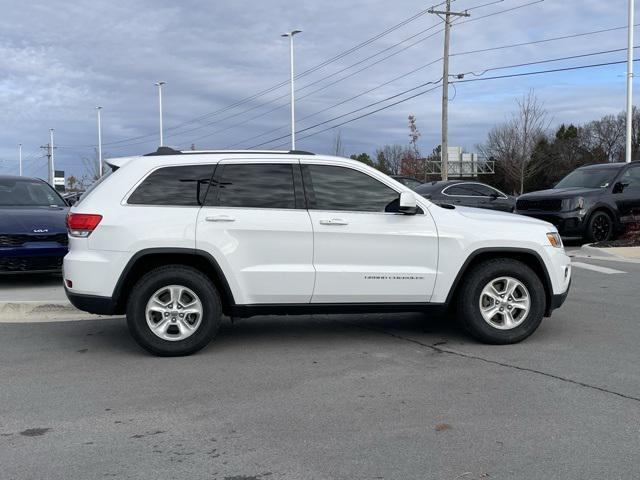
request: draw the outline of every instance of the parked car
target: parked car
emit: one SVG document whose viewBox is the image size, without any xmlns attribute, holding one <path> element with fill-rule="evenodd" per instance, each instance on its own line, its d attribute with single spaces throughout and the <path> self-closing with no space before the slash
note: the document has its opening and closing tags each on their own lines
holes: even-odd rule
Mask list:
<svg viewBox="0 0 640 480">
<path fill-rule="evenodd" d="M 589 242 L 605 241 L 611 239 L 623 226 L 624 217 L 631 215 L 633 211 L 640 211 L 640 162 L 622 163 L 598 164 L 581 167 L 570 173 L 551 189 L 524 194 L 517 199 L 516 213 L 545 220 L 555 225 L 562 236 L 569 237 L 580 237 Z"/>
<path fill-rule="evenodd" d="M 0 176 L 0 274 L 60 272 L 62 260 L 67 251 L 68 241 L 65 220 L 67 205 L 58 193 L 46 182 L 34 178 L 7 176 Z"/>
<path fill-rule="evenodd" d="M 445 203 L 510 212 L 515 211 L 515 197 L 508 195 L 493 187 L 479 182 L 460 180 L 454 180 L 450 181 L 436 181 L 423 184 L 415 189 L 416 192 L 435 203 Z"/>
<path fill-rule="evenodd" d="M 438 207 L 382 173 L 358 161 L 303 152 L 235 151 L 181 152 L 163 146 L 154 154 L 108 160 L 113 171 L 71 208 L 67 221 L 71 244 L 63 265 L 66 295 L 77 308 L 91 313 L 124 314 L 135 341 L 157 355 L 186 355 L 203 348 L 216 335 L 223 313 L 235 318 L 255 315 L 403 311 L 440 311 L 453 304 L 459 308 L 458 318 L 472 335 L 484 342 L 499 344 L 514 343 L 528 337 L 567 297 L 572 269 L 556 229 L 547 222 L 499 212 L 460 207 Z"/>
<path fill-rule="evenodd" d="M 412 177 L 400 175 L 393 175 L 390 177 L 411 189 L 414 189 L 419 186 L 423 183 L 419 181 Z"/>
</svg>

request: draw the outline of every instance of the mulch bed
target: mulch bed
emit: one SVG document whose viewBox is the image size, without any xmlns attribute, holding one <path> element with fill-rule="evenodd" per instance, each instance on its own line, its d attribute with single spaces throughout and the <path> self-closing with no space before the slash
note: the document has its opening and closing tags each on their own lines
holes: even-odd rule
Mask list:
<svg viewBox="0 0 640 480">
<path fill-rule="evenodd" d="M 637 214 L 631 218 L 631 222 L 628 222 L 624 233 L 614 240 L 595 243 L 591 246 L 602 248 L 621 247 L 640 247 L 640 220 Z"/>
</svg>

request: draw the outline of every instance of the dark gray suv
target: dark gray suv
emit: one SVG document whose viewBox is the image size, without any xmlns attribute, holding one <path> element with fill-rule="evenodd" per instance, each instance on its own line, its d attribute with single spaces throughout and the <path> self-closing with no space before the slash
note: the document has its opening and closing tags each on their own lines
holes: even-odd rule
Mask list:
<svg viewBox="0 0 640 480">
<path fill-rule="evenodd" d="M 589 242 L 605 241 L 611 239 L 624 225 L 634 213 L 640 213 L 640 162 L 636 161 L 629 163 L 596 164 L 578 168 L 561 180 L 554 188 L 525 194 L 519 197 L 516 204 L 516 213 L 534 217 L 548 221 L 556 226 L 560 234 L 566 237 L 580 237 Z"/>
</svg>

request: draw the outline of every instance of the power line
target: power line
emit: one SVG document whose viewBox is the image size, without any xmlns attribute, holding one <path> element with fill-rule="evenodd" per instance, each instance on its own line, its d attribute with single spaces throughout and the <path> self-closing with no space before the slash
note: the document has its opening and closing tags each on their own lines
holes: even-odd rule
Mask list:
<svg viewBox="0 0 640 480">
<path fill-rule="evenodd" d="M 302 87 L 298 91 L 303 90 L 361 64 L 386 52 L 435 28 L 439 24 L 434 24 L 380 51 L 342 69 L 321 78 Z M 174 130 L 180 127 L 229 110 L 269 93 L 289 82 L 282 83 L 239 101 L 231 105 L 167 129 L 165 131 Z M 383 33 L 371 38 L 352 48 L 333 57 L 325 62 L 330 63 L 351 53 L 369 44 L 387 34 L 426 14 L 429 9 L 425 9 L 412 17 L 395 25 Z M 272 103 L 289 95 L 285 94 L 260 105 L 255 106 L 243 111 L 222 119 L 192 128 L 186 131 L 172 133 L 165 137 L 174 137 L 216 124 Z M 442 28 L 432 34 L 420 39 L 385 57 L 333 83 L 337 83 L 396 55 L 440 33 Z M 125 143 L 130 141 L 150 137 L 156 134 L 149 134 L 102 144 L 114 148 L 121 148 L 148 143 L 152 140 L 130 143 Z M 493 12 L 475 19 L 477 20 L 512 11 L 542 2 L 543 0 L 535 0 L 506 9 Z M 503 0 L 496 0 L 467 9 L 469 10 L 476 9 L 499 3 Z M 182 143 L 189 144 L 215 134 L 211 133 Z M 302 77 L 318 69 L 313 67 L 300 73 L 296 78 Z M 83 145 L 83 147 L 92 147 L 95 145 Z M 324 87 L 313 92 L 321 91 Z M 442 5 L 443 1 L 435 7 Z"/>
<path fill-rule="evenodd" d="M 318 64 L 299 73 L 295 77 L 296 79 L 301 78 L 321 69 L 330 64 L 361 49 L 391 33 L 401 28 L 423 16 L 428 13 L 428 7 L 407 18 L 360 43 L 323 61 Z M 290 80 L 286 80 L 233 103 L 224 107 L 183 122 L 177 125 L 165 129 L 165 131 L 173 131 L 183 126 L 198 122 L 204 119 L 224 112 L 249 102 L 287 85 Z M 157 133 L 153 133 L 128 138 L 102 144 L 109 146 L 149 137 L 155 136 Z M 75 146 L 90 147 L 94 145 L 77 145 Z M 433 7 L 441 6 L 441 2 Z"/>
<path fill-rule="evenodd" d="M 393 49 L 400 45 L 425 33 L 436 28 L 439 24 L 435 24 L 414 34 L 384 49 L 357 62 L 303 86 L 296 91 L 301 91 L 352 68 Z M 371 63 L 352 73 L 299 98 L 301 100 L 309 96 L 336 84 L 388 59 L 436 35 L 445 30 L 442 28 L 429 35 L 405 46 L 401 49 Z M 545 0 L 534 0 L 529 2 L 506 9 L 497 11 L 477 18 L 475 20 L 486 18 L 504 13 L 509 12 L 535 4 L 543 2 Z M 231 117 L 234 117 L 272 103 L 289 95 L 285 94 L 260 105 L 236 114 Z M 198 141 L 221 132 L 216 131 L 189 140 L 182 143 L 184 146 Z M 475 9 L 499 3 L 503 0 L 498 0 L 480 5 L 467 10 Z M 229 116 L 212 123 L 214 124 L 219 123 L 229 118 Z M 283 106 L 272 109 L 269 112 L 284 108 Z M 194 128 L 190 131 L 205 127 L 211 124 Z M 187 132 L 181 132 L 173 135 L 180 135 Z M 466 23 L 468 22 L 458 22 L 458 24 Z M 229 130 L 227 127 L 221 131 Z"/>
<path fill-rule="evenodd" d="M 567 60 L 587 57 L 612 53 L 614 53 L 627 50 L 627 48 L 621 48 L 617 49 L 614 49 L 582 54 L 573 55 L 569 56 L 551 59 L 516 64 L 507 66 L 492 67 L 483 70 L 478 73 L 472 71 L 450 76 L 461 78 L 460 75 L 464 76 L 470 74 L 479 77 L 491 71 L 509 68 L 515 68 L 520 67 Z M 640 46 L 635 46 L 633 49 L 640 48 Z"/>
<path fill-rule="evenodd" d="M 442 57 L 440 57 L 392 79 L 342 101 L 332 105 L 314 113 L 301 118 L 300 121 L 304 120 L 341 105 L 400 79 L 404 78 L 441 60 Z M 606 51 L 594 52 L 586 54 L 563 57 L 547 60 L 517 64 L 504 67 L 494 67 L 484 71 L 484 72 L 499 69 L 510 68 L 571 59 L 610 53 L 621 51 L 627 49 L 615 49 Z M 231 148 L 244 143 L 285 128 L 281 126 L 239 141 L 231 145 Z M 273 111 L 286 106 L 284 105 L 268 111 L 260 115 L 238 123 L 231 127 L 240 126 Z M 565 37 L 554 37 L 556 38 L 538 40 L 516 44 L 518 46 L 540 43 L 544 41 L 559 40 Z M 611 29 L 581 33 L 575 35 L 583 35 L 591 33 L 600 33 Z M 505 45 L 493 48 L 495 49 L 509 48 L 514 45 Z M 457 55 L 463 55 L 475 52 L 462 52 Z M 469 74 L 474 74 L 474 72 L 465 72 Z M 567 37 L 572 37 L 572 34 Z M 305 98 L 304 95 L 301 99 Z"/>
<path fill-rule="evenodd" d="M 501 79 L 561 72 L 577 70 L 589 68 L 595 68 L 626 63 L 626 61 L 617 61 L 613 62 L 607 62 L 545 70 L 504 75 L 480 78 L 457 80 L 449 83 L 464 83 L 480 81 Z M 352 122 L 378 112 L 402 103 L 432 91 L 437 87 L 432 88 L 418 93 L 367 113 L 321 130 L 299 138 L 302 139 L 310 137 Z M 306 128 L 299 131 L 307 131 L 316 127 L 357 112 L 369 107 L 370 105 L 333 118 L 324 122 Z M 420 85 L 414 88 L 387 98 L 375 103 L 379 104 L 401 95 L 411 90 L 419 89 L 424 85 Z M 285 135 L 260 144 L 260 146 L 280 140 L 287 137 Z M 508 66 L 495 68 L 510 68 Z M 637 58 L 634 62 L 639 60 Z"/>
<path fill-rule="evenodd" d="M 532 41 L 512 44 L 498 46 L 455 53 L 450 54 L 450 56 L 457 56 L 491 51 L 515 47 L 537 44 L 579 37 L 608 32 L 625 29 L 628 27 L 626 26 L 619 27 L 616 27 L 592 31 L 566 35 L 554 37 Z M 635 25 L 640 27 L 640 23 Z"/>
</svg>

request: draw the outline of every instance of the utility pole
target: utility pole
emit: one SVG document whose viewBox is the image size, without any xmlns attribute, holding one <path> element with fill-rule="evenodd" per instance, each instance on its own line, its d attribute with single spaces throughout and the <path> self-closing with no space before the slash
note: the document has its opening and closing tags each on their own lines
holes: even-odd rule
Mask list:
<svg viewBox="0 0 640 480">
<path fill-rule="evenodd" d="M 632 149 L 633 95 L 633 57 L 634 17 L 634 0 L 628 0 L 628 41 L 627 66 L 626 121 L 626 142 L 625 161 L 628 163 L 632 161 Z"/>
<path fill-rule="evenodd" d="M 430 8 L 427 13 L 435 14 L 443 20 L 445 24 L 444 33 L 443 73 L 442 82 L 443 82 L 442 97 L 442 129 L 441 152 L 441 168 L 442 180 L 448 180 L 448 104 L 449 56 L 451 17 L 469 17 L 470 15 L 467 11 L 461 12 L 453 12 L 450 10 L 451 4 L 451 0 L 446 0 L 446 11 L 438 11 Z"/>
<path fill-rule="evenodd" d="M 301 33 L 301 30 L 293 30 L 281 35 L 283 37 L 289 37 L 290 43 L 290 96 L 291 118 L 291 150 L 296 150 L 295 141 L 295 100 L 294 77 L 294 36 L 299 33 Z"/>
<path fill-rule="evenodd" d="M 50 171 L 49 172 L 50 185 L 55 189 L 55 184 L 54 186 L 55 179 L 55 175 L 54 152 L 54 129 L 50 127 L 49 133 L 50 131 L 50 141 L 49 146 L 50 144 L 49 167 Z"/>
<path fill-rule="evenodd" d="M 102 144 L 101 121 L 101 112 L 102 106 L 96 106 L 97 114 L 98 138 L 98 168 L 99 166 L 98 173 L 100 179 L 103 175 L 103 171 L 102 148 Z"/>
<path fill-rule="evenodd" d="M 48 177 L 50 185 L 53 186 L 54 182 L 55 172 L 54 163 L 54 159 L 53 150 L 58 147 L 53 147 L 53 135 L 54 129 L 50 129 L 50 142 L 47 144 L 40 147 L 42 149 L 46 151 L 45 155 L 48 160 Z"/>
<path fill-rule="evenodd" d="M 23 171 L 22 168 L 22 144 L 19 144 L 19 176 L 22 176 Z"/>
</svg>

